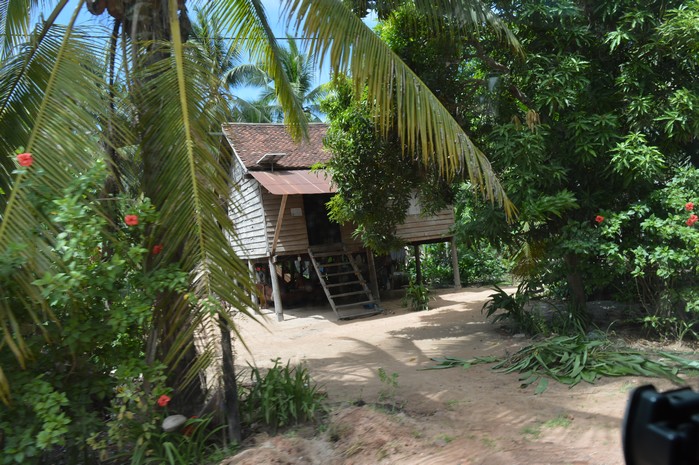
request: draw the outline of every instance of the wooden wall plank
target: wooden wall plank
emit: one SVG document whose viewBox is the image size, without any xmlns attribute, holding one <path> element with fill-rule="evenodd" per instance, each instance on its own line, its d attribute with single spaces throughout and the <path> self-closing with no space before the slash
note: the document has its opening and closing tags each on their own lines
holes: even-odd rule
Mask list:
<svg viewBox="0 0 699 465">
<path fill-rule="evenodd" d="M 268 254 L 267 245 L 266 228 L 259 184 L 254 179 L 246 177 L 240 165 L 236 164 L 232 174 L 235 187 L 232 193 L 232 205 L 229 215 L 234 225 L 237 237 L 231 241 L 236 254 L 242 259 L 251 259 L 264 257 Z"/>
<path fill-rule="evenodd" d="M 302 195 L 288 195 L 285 211 L 283 213 L 282 226 L 277 244 L 276 254 L 279 255 L 301 253 L 306 253 L 308 249 L 308 239 L 303 201 Z M 262 187 L 263 192 L 262 196 L 264 207 L 266 214 L 266 228 L 268 237 L 273 237 L 279 214 L 279 210 L 281 203 L 281 196 L 272 195 Z M 291 216 L 291 209 L 300 209 L 302 216 Z"/>
</svg>

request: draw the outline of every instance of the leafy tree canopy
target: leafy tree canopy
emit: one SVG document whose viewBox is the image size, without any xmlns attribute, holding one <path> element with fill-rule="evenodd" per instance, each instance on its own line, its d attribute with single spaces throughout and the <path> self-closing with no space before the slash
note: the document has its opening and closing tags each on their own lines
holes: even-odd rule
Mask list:
<svg viewBox="0 0 699 465">
<path fill-rule="evenodd" d="M 596 218 L 627 211 L 676 179 L 679 170 L 696 165 L 699 155 L 697 55 L 697 2 L 601 0 L 593 1 L 564 0 L 519 2 L 493 1 L 487 5 L 515 33 L 524 53 L 517 53 L 491 29 L 463 29 L 458 18 L 444 17 L 437 29 L 419 1 L 380 3 L 389 8 L 379 26 L 380 37 L 418 74 L 455 118 L 488 153 L 519 213 L 516 222 L 508 222 L 502 213 L 476 198 L 464 196 L 459 212 L 470 221 L 459 225 L 459 235 L 472 241 L 483 236 L 495 242 L 504 241 L 517 252 L 519 274 L 557 285 L 562 294 L 581 304 L 591 293 L 606 293 L 620 274 L 609 271 L 599 280 L 600 267 L 609 266 L 600 255 L 600 244 L 594 241 L 600 225 Z M 643 236 L 639 223 L 624 233 L 626 239 Z M 378 2 L 365 7 L 379 9 Z"/>
<path fill-rule="evenodd" d="M 322 103 L 322 108 L 332 122 L 324 143 L 334 154 L 327 167 L 338 190 L 330 203 L 330 217 L 340 223 L 352 222 L 357 225 L 356 233 L 367 246 L 376 251 L 385 252 L 401 244 L 395 236 L 395 227 L 404 220 L 413 194 L 419 192 L 423 211 L 429 213 L 444 207 L 451 195 L 445 183 L 440 181 L 436 170 L 427 168 L 419 162 L 419 156 L 409 156 L 396 135 L 382 136 L 367 103 L 366 94 L 360 101 L 354 98 L 352 85 L 349 79 L 338 76 L 333 83 L 333 94 Z"/>
<path fill-rule="evenodd" d="M 689 53 L 692 31 L 680 27 L 694 11 L 682 2 L 575 1 L 563 0 L 554 2 L 496 3 L 496 10 L 513 23 L 527 56 L 523 59 L 505 54 L 495 41 L 479 40 L 475 47 L 480 74 L 498 76 L 494 86 L 484 97 L 492 103 L 492 124 L 482 138 L 521 214 L 510 236 L 511 226 L 500 220 L 498 235 L 513 237 L 518 245 L 527 244 L 521 271 L 541 276 L 554 270 L 552 280 L 567 281 L 567 294 L 579 303 L 595 290 L 585 278 L 595 274 L 595 253 L 588 242 L 603 212 L 624 211 L 670 181 L 679 167 L 697 162 L 697 105 L 696 55 Z M 480 230 L 477 221 L 469 231 L 473 234 Z M 492 219 L 492 212 L 482 217 Z"/>
</svg>

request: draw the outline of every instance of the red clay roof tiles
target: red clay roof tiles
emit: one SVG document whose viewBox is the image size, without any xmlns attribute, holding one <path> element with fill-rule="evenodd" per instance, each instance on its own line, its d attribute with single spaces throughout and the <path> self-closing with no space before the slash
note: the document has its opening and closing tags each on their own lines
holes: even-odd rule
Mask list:
<svg viewBox="0 0 699 465">
<path fill-rule="evenodd" d="M 283 153 L 287 154 L 273 165 L 275 170 L 310 168 L 315 163 L 328 161 L 332 154 L 323 148 L 323 139 L 327 131 L 328 125 L 324 123 L 311 123 L 308 127 L 308 139 L 297 143 L 292 140 L 284 125 L 280 124 L 236 123 L 227 123 L 222 125 L 222 130 L 225 136 L 247 169 L 252 171 L 261 170 L 268 170 L 269 166 L 256 163 L 267 153 Z"/>
</svg>

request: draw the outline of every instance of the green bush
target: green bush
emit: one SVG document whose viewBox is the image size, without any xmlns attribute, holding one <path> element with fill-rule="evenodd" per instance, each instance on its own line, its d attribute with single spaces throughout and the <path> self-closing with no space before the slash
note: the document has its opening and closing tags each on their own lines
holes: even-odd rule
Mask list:
<svg viewBox="0 0 699 465">
<path fill-rule="evenodd" d="M 248 426 L 264 425 L 276 432 L 278 428 L 314 419 L 316 414 L 321 411 L 323 395 L 312 380 L 307 368 L 301 365 L 291 367 L 289 362 L 285 365 L 281 364 L 280 359 L 276 359 L 273 366 L 268 370 L 263 375 L 257 367 L 250 366 L 250 385 L 242 387 L 241 406 L 243 420 Z"/>
<path fill-rule="evenodd" d="M 537 299 L 549 298 L 563 303 L 565 310 L 551 307 L 558 317 L 556 324 L 573 323 L 571 330 L 577 325 L 586 326 L 588 318 L 584 305 L 572 306 L 570 276 L 579 275 L 587 300 L 615 300 L 640 304 L 643 312 L 635 321 L 646 329 L 649 336 L 675 340 L 699 338 L 699 289 L 697 252 L 699 248 L 699 226 L 694 205 L 696 199 L 699 208 L 699 170 L 692 167 L 674 168 L 674 175 L 662 186 L 618 211 L 602 210 L 588 221 L 566 220 L 558 237 L 538 244 L 528 244 L 530 261 L 520 259 L 518 273 L 526 275 L 529 282 L 537 281 L 544 291 Z M 529 317 L 508 309 L 508 316 L 526 331 L 536 330 Z M 547 328 L 557 331 L 561 330 L 548 323 Z M 572 256 L 575 260 L 574 265 L 569 260 Z"/>
<path fill-rule="evenodd" d="M 502 282 L 508 279 L 511 266 L 504 253 L 486 240 L 480 240 L 473 244 L 458 244 L 457 252 L 461 285 L 493 284 Z M 431 288 L 450 287 L 454 285 L 453 266 L 450 243 L 436 243 L 421 245 L 421 270 L 423 279 Z M 416 275 L 415 261 L 413 254 L 408 253 L 408 271 L 414 281 Z"/>
<path fill-rule="evenodd" d="M 460 277 L 462 285 L 468 285 L 497 284 L 510 279 L 511 264 L 505 253 L 497 247 L 486 240 L 481 240 L 471 245 L 465 245 L 459 246 L 458 251 Z"/>
<path fill-rule="evenodd" d="M 167 432 L 163 428 L 163 420 L 178 413 L 167 409 L 171 398 L 166 394 L 145 397 L 130 395 L 121 395 L 122 401 L 114 418 L 110 423 L 109 434 L 110 444 L 93 440 L 92 445 L 103 452 L 107 451 L 110 446 L 117 446 L 120 450 L 127 449 L 121 455 L 133 465 L 150 464 L 185 465 L 204 463 L 207 457 L 214 452 L 213 437 L 222 427 L 211 428 L 212 415 L 201 417 L 193 416 L 187 419 L 177 428 Z M 121 389 L 122 394 L 127 390 Z"/>
<path fill-rule="evenodd" d="M 132 201 L 113 198 L 105 201 L 103 191 L 107 171 L 103 163 L 97 163 L 93 169 L 74 181 L 60 199 L 45 198 L 40 187 L 30 191 L 38 214 L 45 218 L 45 227 L 58 233 L 52 254 L 58 259 L 50 272 L 36 278 L 33 284 L 40 290 L 46 305 L 36 311 L 38 322 L 23 314 L 24 320 L 13 321 L 14 331 L 21 331 L 26 346 L 21 349 L 31 355 L 23 366 L 19 364 L 12 346 L 0 347 L 0 376 L 5 376 L 11 390 L 7 395 L 9 403 L 0 410 L 0 440 L 4 453 L 0 455 L 0 464 L 51 462 L 57 453 L 65 463 L 87 463 L 97 460 L 96 454 L 86 443 L 87 438 L 104 434 L 112 402 L 119 401 L 118 388 L 136 380 L 141 384 L 148 383 L 152 393 L 157 391 L 162 368 L 146 365 L 143 351 L 150 324 L 153 304 L 161 291 L 168 289 L 185 290 L 188 275 L 172 267 L 161 267 L 146 234 L 147 225 L 157 221 L 157 214 L 147 199 Z M 12 287 L 9 277 L 22 263 L 21 255 L 15 252 L 32 246 L 32 237 L 43 231 L 31 231 L 0 258 L 0 284 L 4 298 L 16 303 L 27 297 Z M 117 212 L 118 224 L 111 223 L 109 215 L 94 214 L 106 208 Z M 143 264 L 151 260 L 155 265 L 148 272 Z M 124 220 L 127 215 L 133 215 L 139 222 Z"/>
<path fill-rule="evenodd" d="M 597 253 L 594 257 L 608 279 L 624 287 L 623 291 L 625 295 L 641 303 L 646 313 L 639 319 L 650 332 L 665 338 L 681 339 L 687 336 L 697 338 L 699 318 L 699 289 L 697 253 L 699 249 L 699 234 L 694 203 L 699 204 L 699 170 L 691 167 L 677 169 L 675 176 L 664 187 L 653 192 L 647 199 L 630 205 L 624 211 L 602 212 L 604 219 L 597 227 Z"/>
<path fill-rule="evenodd" d="M 54 251 L 58 258 L 52 270 L 34 281 L 47 305 L 36 313 L 44 319 L 35 322 L 29 317 L 15 322 L 15 329 L 21 331 L 30 357 L 22 367 L 10 346 L 0 347 L 0 376 L 5 376 L 12 392 L 0 394 L 9 397 L 9 402 L 0 409 L 0 465 L 54 463 L 72 464 L 114 462 L 173 464 L 203 463 L 215 440 L 210 417 L 190 418 L 178 431 L 164 432 L 160 424 L 167 415 L 179 413 L 157 402 L 164 396 L 178 396 L 166 384 L 167 366 L 146 362 L 145 347 L 149 335 L 154 304 L 160 293 L 173 290 L 186 295 L 188 276 L 174 265 L 162 266 L 159 261 L 166 244 L 153 244 L 147 232 L 159 219 L 149 200 L 104 199 L 105 166 L 98 162 L 93 169 L 75 181 L 60 199 L 43 198 L 40 189 L 33 191 L 38 212 L 46 218 L 46 227 L 58 231 Z M 253 383 L 245 398 L 247 421 L 265 423 L 275 428 L 310 419 L 320 409 L 322 397 L 304 367 L 279 366 L 279 361 L 264 377 L 253 369 Z M 19 251 L 32 246 L 30 239 L 19 241 L 0 257 L 0 282 L 5 300 L 18 301 L 26 297 L 10 286 L 10 274 L 23 264 Z M 94 211 L 111 210 L 101 215 Z"/>
<path fill-rule="evenodd" d="M 483 306 L 481 311 L 486 313 L 486 318 L 490 318 L 494 322 L 507 321 L 513 325 L 512 330 L 516 332 L 523 332 L 530 335 L 541 333 L 545 334 L 551 332 L 542 314 L 528 310 L 527 305 L 532 299 L 540 295 L 540 290 L 529 286 L 529 282 L 523 282 L 519 284 L 516 292 L 512 294 L 504 290 L 497 285 L 493 286 L 495 292 L 489 296 L 489 298 Z"/>
<path fill-rule="evenodd" d="M 546 297 L 546 291 L 541 285 L 528 281 L 522 281 L 514 293 L 510 293 L 495 285 L 493 293 L 482 307 L 482 312 L 486 313 L 486 318 L 490 318 L 494 322 L 506 321 L 510 324 L 512 332 L 522 332 L 530 336 L 559 334 L 570 335 L 578 335 L 587 333 L 591 322 L 585 309 L 578 308 L 567 303 L 553 300 Z"/>
<path fill-rule="evenodd" d="M 429 308 L 430 292 L 428 286 L 417 284 L 411 281 L 406 290 L 406 292 L 402 302 L 404 306 L 409 306 L 414 311 L 428 310 Z"/>
</svg>

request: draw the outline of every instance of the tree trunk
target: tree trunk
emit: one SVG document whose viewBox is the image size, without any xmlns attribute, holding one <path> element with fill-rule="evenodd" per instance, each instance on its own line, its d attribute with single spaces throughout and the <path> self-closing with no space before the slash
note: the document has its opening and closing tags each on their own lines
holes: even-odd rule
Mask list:
<svg viewBox="0 0 699 465">
<path fill-rule="evenodd" d="M 458 255 L 457 251 L 458 251 L 456 239 L 455 237 L 452 237 L 450 243 L 450 250 L 452 261 L 453 271 L 454 285 L 455 289 L 462 289 L 460 274 Z"/>
<path fill-rule="evenodd" d="M 423 284 L 421 267 L 420 246 L 418 245 L 414 245 L 414 251 L 416 270 L 416 285 L 421 285 Z"/>
<path fill-rule="evenodd" d="M 189 318 L 189 313 L 185 308 L 188 304 L 181 295 L 174 292 L 163 292 L 155 305 L 153 324 L 158 337 L 150 338 L 148 343 L 156 346 L 147 348 L 146 352 L 155 355 L 155 361 L 166 361 L 172 350 L 184 350 L 183 354 L 167 366 L 167 386 L 175 390 L 172 401 L 173 410 L 185 415 L 191 415 L 196 413 L 205 400 L 204 389 L 201 382 L 196 379 L 184 386 L 187 373 L 197 357 L 197 352 L 193 341 L 188 341 L 185 349 L 172 349 L 179 346 L 180 328 L 190 328 L 193 323 Z M 168 0 L 150 0 L 144 1 L 124 0 L 124 8 L 123 27 L 126 34 L 137 44 L 154 44 L 149 46 L 158 47 L 158 42 L 171 40 L 168 10 Z M 142 192 L 152 201 L 154 206 L 160 211 L 164 201 L 159 182 L 160 159 L 169 156 L 167 148 L 154 144 L 146 126 L 141 129 L 141 141 L 143 165 Z M 143 55 L 137 52 L 137 46 L 133 46 L 133 68 L 140 66 L 146 67 L 167 58 L 163 53 L 147 53 Z M 137 110 L 139 117 L 146 121 L 157 116 L 158 108 L 143 107 L 140 103 L 146 99 L 134 99 L 141 106 Z M 149 81 L 134 82 L 136 93 L 148 93 Z M 178 262 L 181 253 L 174 253 L 172 257 L 171 263 Z M 186 18 L 183 1 L 181 5 L 181 18 Z M 181 251 L 185 244 L 172 244 Z M 155 236 L 155 243 L 162 243 L 162 238 Z M 145 56 L 145 61 L 139 57 Z"/>
<path fill-rule="evenodd" d="M 233 442 L 240 445 L 242 441 L 242 433 L 240 417 L 240 410 L 233 351 L 230 330 L 226 318 L 221 315 L 219 318 L 219 325 L 221 332 L 222 364 L 224 391 L 224 406 L 227 424 L 228 438 Z"/>
<path fill-rule="evenodd" d="M 567 267 L 567 274 L 566 276 L 573 306 L 579 309 L 584 307 L 586 303 L 586 295 L 583 280 L 578 267 L 579 261 L 579 256 L 573 252 L 565 255 L 565 260 Z"/>
<path fill-rule="evenodd" d="M 172 350 L 184 350 L 182 356 L 174 359 L 167 368 L 167 386 L 174 389 L 172 408 L 182 414 L 194 414 L 205 401 L 203 384 L 197 380 L 184 384 L 187 373 L 198 356 L 193 341 L 186 341 L 185 349 L 180 349 L 180 328 L 189 328 L 197 322 L 191 321 L 186 302 L 180 294 L 173 292 L 163 292 L 155 304 L 152 330 L 146 343 L 146 361 L 150 364 L 169 359 Z M 158 42 L 171 40 L 168 0 L 123 0 L 118 2 L 98 3 L 87 2 L 87 8 L 90 13 L 101 16 L 105 11 L 115 19 L 111 51 L 112 55 L 109 73 L 111 86 L 113 85 L 114 63 L 116 52 L 116 40 L 120 24 L 124 34 L 133 40 L 132 66 L 136 68 L 140 66 L 146 67 L 168 57 L 155 49 L 143 54 L 139 53 L 139 44 L 153 44 L 146 47 L 159 47 Z M 148 125 L 141 129 L 141 151 L 143 163 L 143 173 L 140 188 L 159 210 L 163 203 L 158 176 L 162 158 L 168 156 L 167 147 L 155 146 L 148 134 Z M 233 418 L 229 416 L 229 426 L 233 440 L 240 442 L 240 425 L 237 406 L 237 390 L 229 330 L 221 323 L 225 399 L 227 411 L 233 411 Z M 180 34 L 185 42 L 191 30 L 191 26 L 186 10 L 186 0 L 178 0 Z M 136 98 L 138 119 L 146 121 L 157 114 L 157 109 L 142 106 L 143 99 Z M 135 93 L 148 93 L 149 81 L 133 82 Z M 124 190 L 118 175 L 107 188 Z M 171 255 L 171 263 L 177 263 L 180 253 Z M 108 135 L 112 140 L 111 124 L 107 121 Z M 181 251 L 185 244 L 172 244 Z M 149 391 L 151 387 L 147 379 L 144 388 Z M 160 243 L 162 238 L 155 236 L 155 243 Z M 112 159 L 116 160 L 116 155 L 112 149 Z M 149 260 L 146 267 L 152 266 Z"/>
</svg>

